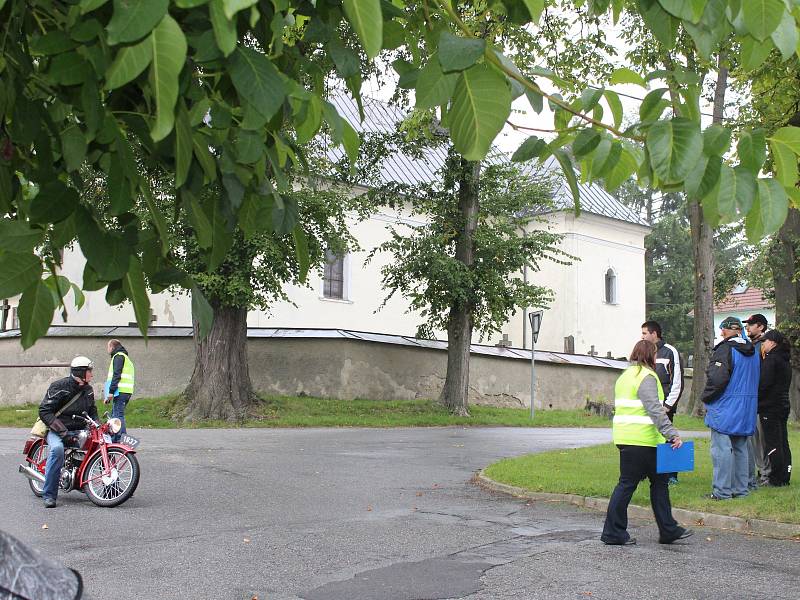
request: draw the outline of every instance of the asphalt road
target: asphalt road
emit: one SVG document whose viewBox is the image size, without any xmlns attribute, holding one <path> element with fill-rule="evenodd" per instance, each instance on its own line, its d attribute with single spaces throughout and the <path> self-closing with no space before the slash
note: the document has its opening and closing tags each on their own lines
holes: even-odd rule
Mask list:
<svg viewBox="0 0 800 600">
<path fill-rule="evenodd" d="M 653 521 L 631 522 L 638 546 L 606 547 L 598 540 L 604 515 L 560 504 L 530 503 L 488 493 L 469 482 L 475 471 L 501 457 L 555 448 L 594 444 L 610 440 L 609 430 L 431 428 L 427 429 L 221 430 L 140 431 L 142 479 L 135 496 L 120 508 L 101 509 L 77 492 L 60 496 L 58 509 L 46 510 L 30 492 L 25 479 L 16 472 L 26 431 L 0 428 L 0 528 L 83 573 L 92 598 L 168 599 L 375 600 L 495 599 L 800 598 L 800 543 L 701 529 L 685 545 L 659 546 Z"/>
</svg>

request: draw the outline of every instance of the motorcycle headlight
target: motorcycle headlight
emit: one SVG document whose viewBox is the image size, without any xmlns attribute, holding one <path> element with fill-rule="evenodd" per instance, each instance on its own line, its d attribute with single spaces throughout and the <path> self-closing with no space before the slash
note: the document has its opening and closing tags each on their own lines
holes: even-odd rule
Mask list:
<svg viewBox="0 0 800 600">
<path fill-rule="evenodd" d="M 116 434 L 120 431 L 122 427 L 122 421 L 118 418 L 112 418 L 108 420 L 109 428 L 112 434 Z"/>
</svg>

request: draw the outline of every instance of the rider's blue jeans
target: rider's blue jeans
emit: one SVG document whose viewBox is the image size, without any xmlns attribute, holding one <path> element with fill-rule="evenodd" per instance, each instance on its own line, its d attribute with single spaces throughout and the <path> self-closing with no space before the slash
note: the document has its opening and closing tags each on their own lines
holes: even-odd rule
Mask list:
<svg viewBox="0 0 800 600">
<path fill-rule="evenodd" d="M 45 482 L 43 492 L 44 498 L 57 499 L 61 470 L 64 464 L 64 444 L 61 438 L 54 432 L 48 430 L 47 441 L 49 452 L 46 463 L 45 474 Z"/>
</svg>

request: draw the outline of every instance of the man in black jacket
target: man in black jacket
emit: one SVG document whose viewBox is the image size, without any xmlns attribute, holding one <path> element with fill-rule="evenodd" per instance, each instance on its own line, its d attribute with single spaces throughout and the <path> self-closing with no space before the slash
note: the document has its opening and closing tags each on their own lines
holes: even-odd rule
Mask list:
<svg viewBox="0 0 800 600">
<path fill-rule="evenodd" d="M 770 464 L 766 454 L 762 425 L 759 418 L 754 435 L 749 439 L 750 449 L 750 489 L 757 489 L 758 486 L 767 484 L 769 480 Z M 760 348 L 763 337 L 769 330 L 769 325 L 766 316 L 756 312 L 743 321 L 746 327 L 747 336 L 754 346 L 760 357 L 764 356 Z"/>
<path fill-rule="evenodd" d="M 789 358 L 790 351 L 784 335 L 775 330 L 769 330 L 760 338 L 763 357 L 759 386 L 758 407 L 759 420 L 762 428 L 765 453 L 770 466 L 767 486 L 781 486 L 789 484 L 792 467 L 792 461 L 788 438 L 787 423 L 790 410 L 789 391 L 792 376 Z"/>
<path fill-rule="evenodd" d="M 98 415 L 95 403 L 94 392 L 90 384 L 93 376 L 93 362 L 86 357 L 80 356 L 71 361 L 70 376 L 57 380 L 51 384 L 39 408 L 39 416 L 49 428 L 46 439 L 49 450 L 45 471 L 45 482 L 43 490 L 44 504 L 45 508 L 55 508 L 57 499 L 61 470 L 64 463 L 64 442 L 71 432 L 85 429 L 86 423 L 78 417 L 84 412 L 97 421 Z"/>
</svg>

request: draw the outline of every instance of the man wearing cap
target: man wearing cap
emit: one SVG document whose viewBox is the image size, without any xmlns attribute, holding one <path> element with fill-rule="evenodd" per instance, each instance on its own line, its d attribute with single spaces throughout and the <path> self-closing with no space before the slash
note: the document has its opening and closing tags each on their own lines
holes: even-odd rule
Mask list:
<svg viewBox="0 0 800 600">
<path fill-rule="evenodd" d="M 723 340 L 715 346 L 706 374 L 706 385 L 701 397 L 706 406 L 705 424 L 711 429 L 711 453 L 713 469 L 711 500 L 724 500 L 748 494 L 749 469 L 748 460 L 748 437 L 753 435 L 756 426 L 760 360 L 752 343 L 742 336 L 743 324 L 737 317 L 726 317 L 719 326 Z"/>
<path fill-rule="evenodd" d="M 763 430 L 761 420 L 758 418 L 755 433 L 749 440 L 750 448 L 750 462 L 749 466 L 750 476 L 749 487 L 756 490 L 759 485 L 765 485 L 769 482 L 770 468 L 770 462 L 767 457 Z M 762 314 L 756 313 L 743 320 L 746 327 L 747 336 L 754 345 L 758 356 L 763 359 L 763 354 L 761 350 L 761 343 L 765 335 L 769 330 L 767 318 Z"/>
</svg>

